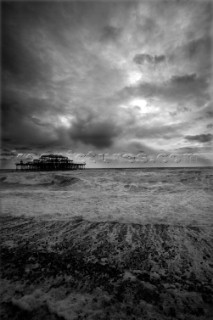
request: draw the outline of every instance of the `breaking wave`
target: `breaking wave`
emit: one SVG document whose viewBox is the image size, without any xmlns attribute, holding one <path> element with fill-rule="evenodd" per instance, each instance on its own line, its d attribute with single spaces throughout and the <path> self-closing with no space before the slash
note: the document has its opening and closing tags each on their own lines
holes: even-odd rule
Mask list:
<svg viewBox="0 0 213 320">
<path fill-rule="evenodd" d="M 201 189 L 211 193 L 213 190 L 213 176 L 212 171 L 208 169 L 203 170 L 201 169 L 197 170 L 189 169 L 187 170 L 183 169 L 169 170 L 152 170 L 151 172 L 147 170 L 127 170 L 117 171 L 103 170 L 99 171 L 97 170 L 65 172 L 21 172 L 5 173 L 0 176 L 0 185 L 4 188 L 9 188 L 13 186 L 18 189 L 20 187 L 27 187 L 57 189 L 63 189 L 68 190 L 75 186 L 76 189 L 85 190 L 89 188 L 98 192 L 102 191 L 106 192 L 127 193 L 140 193 L 149 192 L 154 193 L 158 192 L 167 193 L 171 193 L 182 192 L 187 189 L 192 189 L 194 190 Z"/>
<path fill-rule="evenodd" d="M 40 186 L 38 187 L 45 186 L 53 186 L 64 187 L 83 182 L 81 178 L 74 176 L 62 174 L 42 174 L 36 173 L 30 174 L 25 173 L 22 175 L 18 174 L 3 176 L 0 180 L 3 185 L 7 184 L 10 185 L 12 184 L 18 186 L 16 185 L 25 186 Z"/>
</svg>

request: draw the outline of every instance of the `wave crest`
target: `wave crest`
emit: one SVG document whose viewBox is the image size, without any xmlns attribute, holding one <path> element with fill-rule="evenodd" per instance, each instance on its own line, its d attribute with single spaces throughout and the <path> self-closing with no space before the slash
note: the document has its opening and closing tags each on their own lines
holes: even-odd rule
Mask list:
<svg viewBox="0 0 213 320">
<path fill-rule="evenodd" d="M 29 175 L 30 174 L 19 175 L 21 174 L 13 175 L 8 175 L 1 178 L 1 183 L 4 184 L 10 184 L 28 186 L 58 186 L 60 187 L 72 185 L 80 182 L 83 180 L 78 177 L 63 174 L 42 174 L 34 173 Z"/>
</svg>

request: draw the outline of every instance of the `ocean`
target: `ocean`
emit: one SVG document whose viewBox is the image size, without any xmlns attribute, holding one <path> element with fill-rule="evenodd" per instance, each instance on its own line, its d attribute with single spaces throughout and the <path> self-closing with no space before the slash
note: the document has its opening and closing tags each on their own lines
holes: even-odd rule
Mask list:
<svg viewBox="0 0 213 320">
<path fill-rule="evenodd" d="M 6 319 L 13 319 L 15 314 L 24 319 L 30 315 L 30 319 L 158 319 L 212 319 L 213 287 L 213 168 L 142 168 L 140 169 L 90 169 L 75 171 L 37 172 L 15 172 L 4 171 L 0 172 L 1 190 L 1 219 L 2 303 L 1 314 Z"/>
</svg>

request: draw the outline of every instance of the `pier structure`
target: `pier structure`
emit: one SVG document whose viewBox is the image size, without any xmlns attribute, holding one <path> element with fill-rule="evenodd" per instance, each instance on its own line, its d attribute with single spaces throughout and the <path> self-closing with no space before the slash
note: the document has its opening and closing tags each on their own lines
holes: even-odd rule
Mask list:
<svg viewBox="0 0 213 320">
<path fill-rule="evenodd" d="M 67 157 L 60 155 L 48 154 L 50 155 L 43 155 L 38 159 L 34 159 L 33 161 L 29 161 L 24 163 L 22 160 L 18 163 L 16 163 L 16 170 L 19 171 L 43 171 L 64 170 L 72 170 L 85 169 L 85 167 L 86 163 L 78 163 L 74 162 Z"/>
</svg>

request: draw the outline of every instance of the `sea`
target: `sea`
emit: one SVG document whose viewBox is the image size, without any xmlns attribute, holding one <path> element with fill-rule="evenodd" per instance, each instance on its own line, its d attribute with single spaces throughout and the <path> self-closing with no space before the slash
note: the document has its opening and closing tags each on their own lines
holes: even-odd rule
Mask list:
<svg viewBox="0 0 213 320">
<path fill-rule="evenodd" d="M 88 220 L 96 221 L 113 221 L 135 223 L 158 223 L 177 224 L 208 225 L 213 223 L 212 207 L 213 177 L 213 168 L 174 168 L 146 169 L 93 169 L 73 171 L 47 172 L 4 172 L 0 173 L 2 201 L 2 213 L 15 216 L 38 217 L 46 217 L 50 219 L 61 219 L 68 220 L 77 215 Z"/>
<path fill-rule="evenodd" d="M 70 171 L 32 172 L 9 171 L 5 170 L 0 172 L 1 191 L 1 259 L 2 263 L 1 278 L 2 310 L 0 314 L 6 319 L 12 319 L 16 317 L 38 319 L 153 319 L 212 319 L 213 309 L 213 173 L 212 167 L 192 168 L 181 168 L 94 169 Z"/>
</svg>

